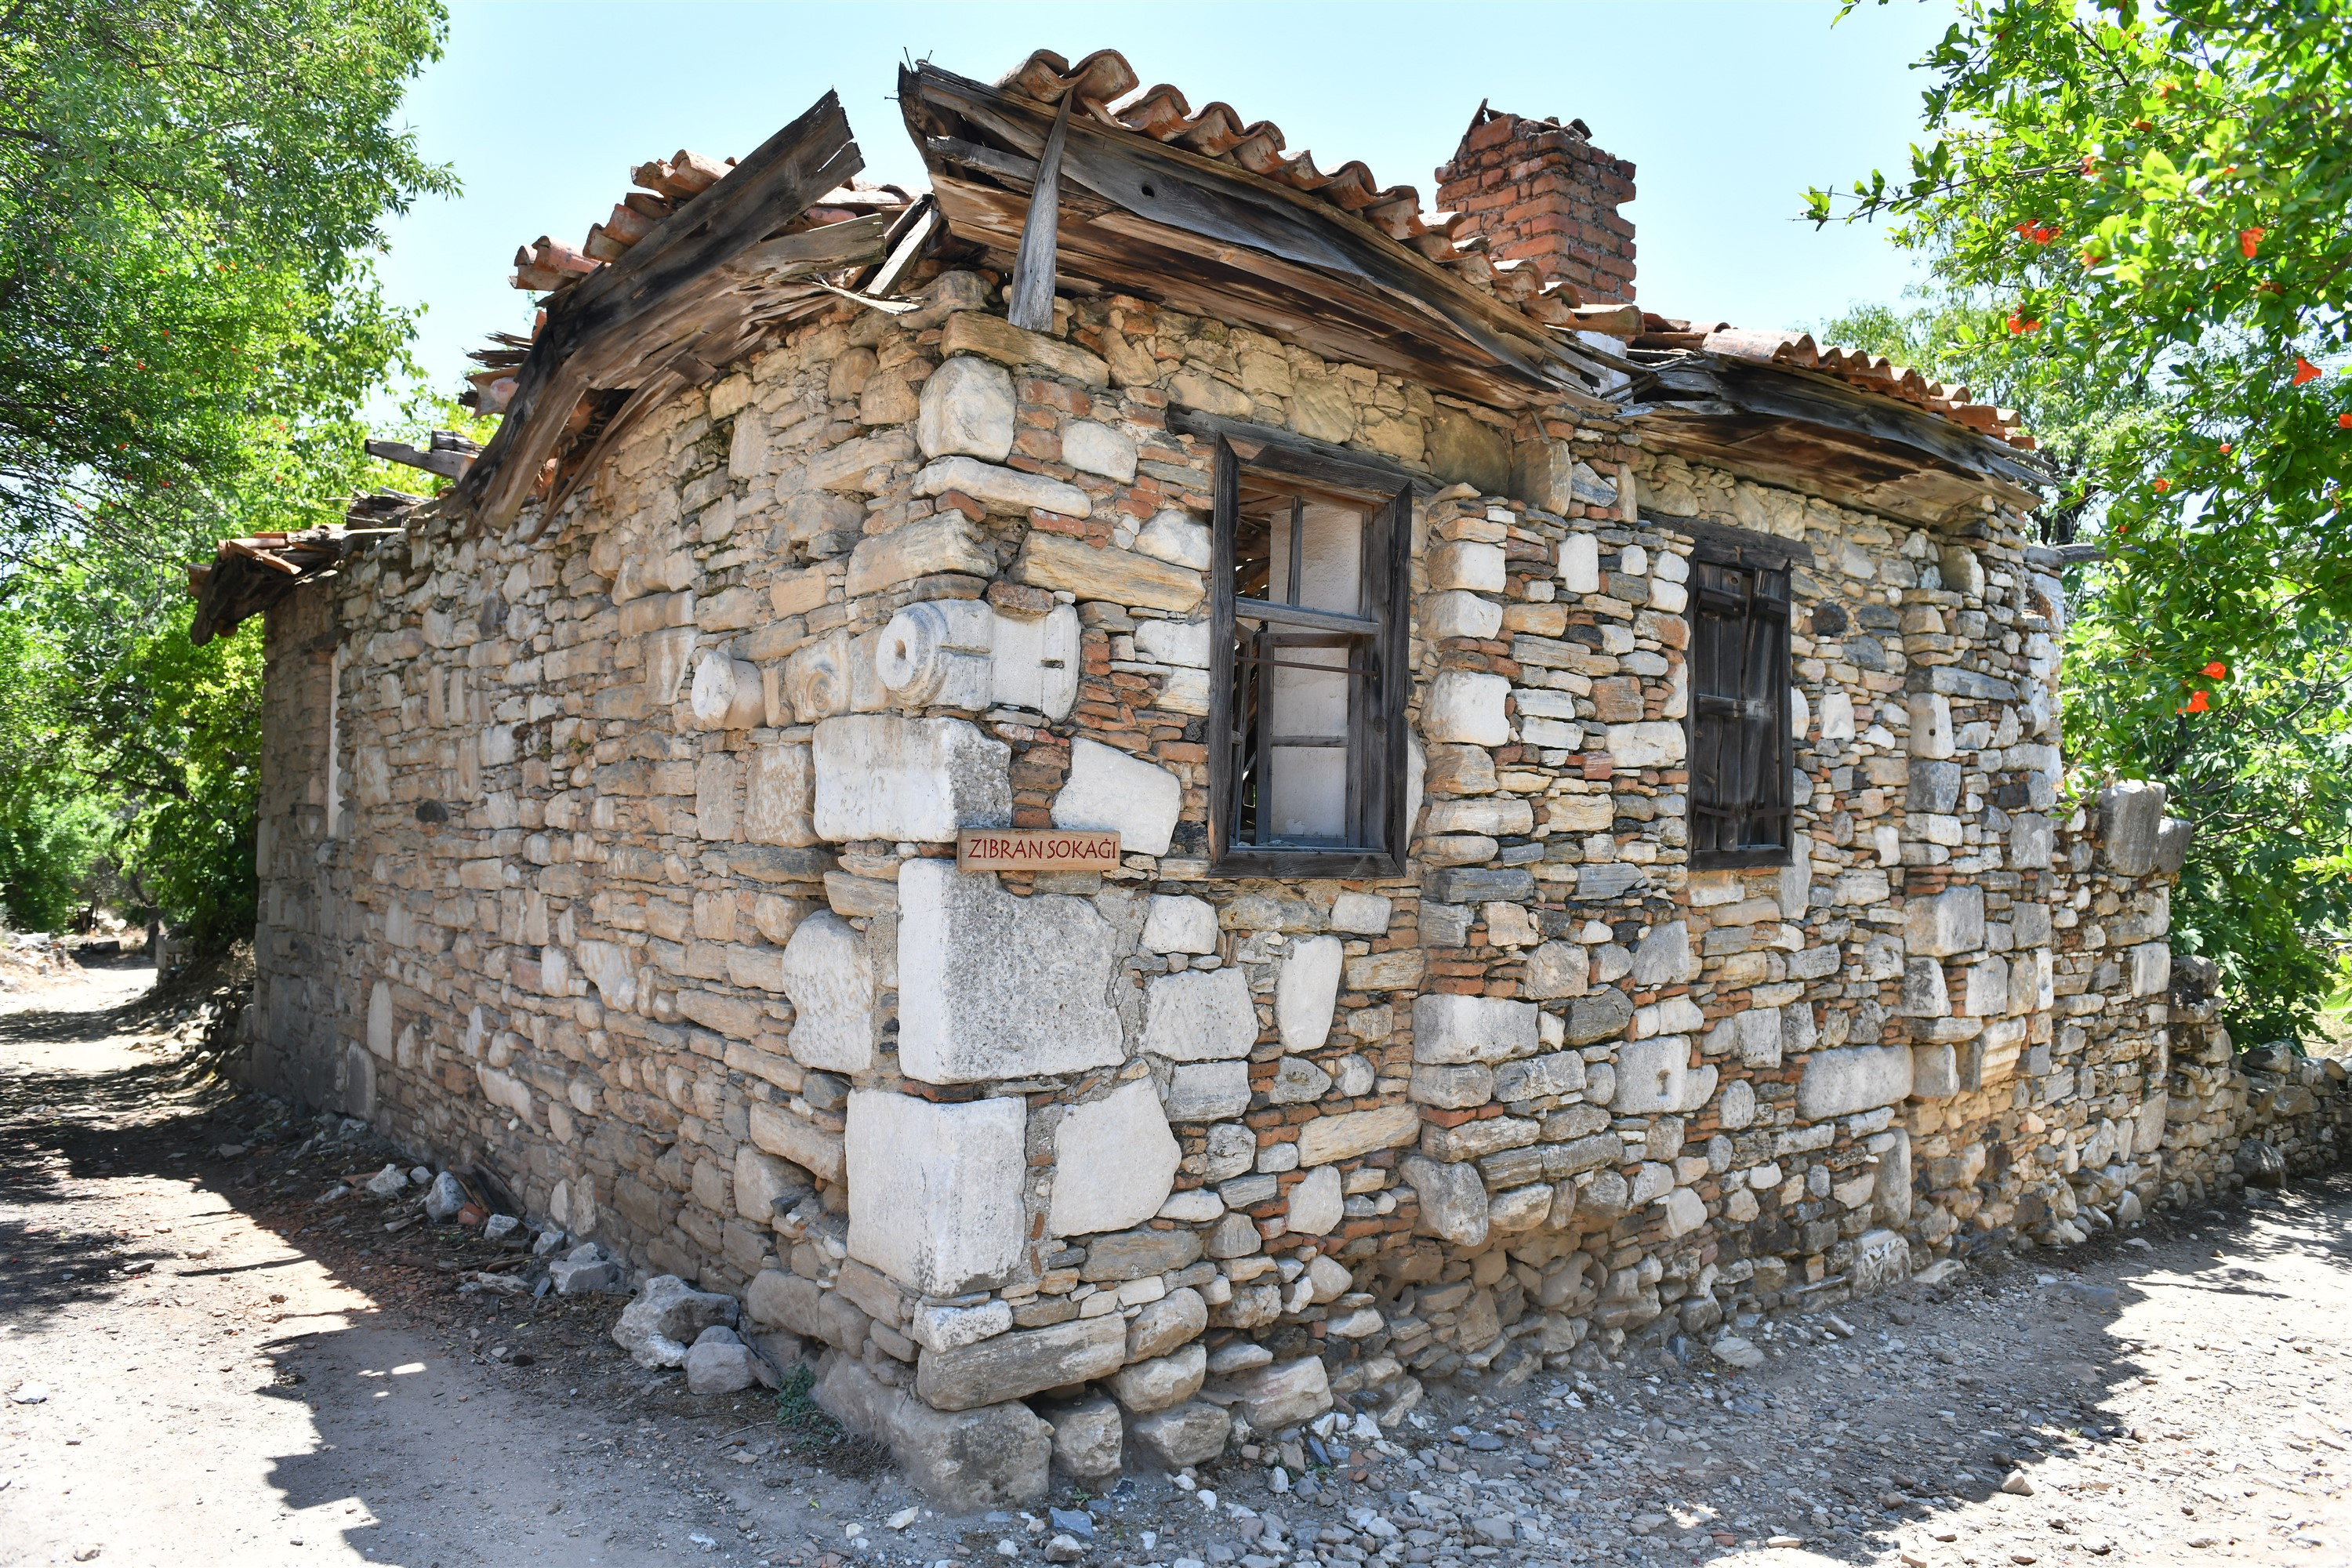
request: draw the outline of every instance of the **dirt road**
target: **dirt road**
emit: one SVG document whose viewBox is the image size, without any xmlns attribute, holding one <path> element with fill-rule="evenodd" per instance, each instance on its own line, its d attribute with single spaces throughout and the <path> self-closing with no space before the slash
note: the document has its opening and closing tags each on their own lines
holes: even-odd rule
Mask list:
<svg viewBox="0 0 2352 1568">
<path fill-rule="evenodd" d="M 2151 1221 L 2126 1236 L 1817 1315 L 1744 1327 L 1767 1359 L 1737 1374 L 1695 1347 L 1584 1378 L 1444 1393 L 1377 1442 L 1340 1429 L 1229 1458 L 1193 1478 L 1130 1478 L 1108 1499 L 1057 1492 L 1060 1515 L 935 1518 L 862 1446 L 782 1422 L 772 1395 L 689 1398 L 674 1374 L 637 1370 L 605 1337 L 619 1300 L 458 1295 L 476 1241 L 321 1194 L 335 1174 L 381 1159 L 359 1128 L 305 1121 L 188 1077 L 134 997 L 149 975 L 128 968 L 0 1005 L 0 1564 L 468 1564 L 1037 1563 L 1066 1531 L 1097 1563 L 1739 1563 L 2080 1564 L 2197 1561 L 2343 1564 L 2352 1532 L 2352 1182 L 2341 1178 L 2240 1208 Z"/>
</svg>

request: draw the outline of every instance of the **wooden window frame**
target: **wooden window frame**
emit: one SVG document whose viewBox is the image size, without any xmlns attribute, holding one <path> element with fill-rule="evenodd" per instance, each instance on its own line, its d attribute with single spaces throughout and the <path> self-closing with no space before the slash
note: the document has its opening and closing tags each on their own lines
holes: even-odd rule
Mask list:
<svg viewBox="0 0 2352 1568">
<path fill-rule="evenodd" d="M 1412 478 L 1370 463 L 1357 465 L 1314 449 L 1273 440 L 1245 441 L 1246 458 L 1223 430 L 1214 437 L 1214 511 L 1211 581 L 1212 652 L 1209 737 L 1211 869 L 1217 876 L 1383 878 L 1404 873 L 1407 744 Z M 1240 800 L 1235 784 L 1248 741 L 1234 731 L 1238 626 L 1244 622 L 1358 637 L 1369 655 L 1364 700 L 1351 704 L 1349 785 L 1360 843 L 1342 847 L 1286 847 L 1236 842 Z M 1332 491 L 1365 503 L 1362 572 L 1364 616 L 1360 617 L 1239 599 L 1234 589 L 1241 477 L 1244 468 Z"/>
<path fill-rule="evenodd" d="M 1753 700 L 1701 694 L 1699 682 L 1703 597 L 1697 574 L 1694 574 L 1686 616 L 1690 629 L 1691 680 L 1685 720 L 1691 869 L 1769 868 L 1792 865 L 1795 831 L 1794 745 L 1789 700 L 1793 667 L 1790 646 L 1794 613 L 1793 552 L 1777 540 L 1748 541 L 1730 536 L 1735 531 L 1721 528 L 1693 531 L 1693 563 L 1732 569 L 1779 579 L 1782 590 L 1777 601 L 1750 592 L 1744 600 L 1748 611 L 1742 620 L 1748 658 L 1754 658 L 1754 628 L 1761 620 L 1770 641 L 1763 655 L 1771 664 L 1770 742 L 1779 765 L 1763 769 L 1770 786 L 1751 792 L 1729 809 L 1739 817 L 1778 816 L 1780 843 L 1740 848 L 1701 848 L 1698 842 L 1702 762 L 1701 722 L 1727 722 L 1736 731 L 1742 715 L 1707 710 L 1710 703 Z M 1757 606 L 1777 603 L 1778 614 L 1757 615 Z"/>
</svg>

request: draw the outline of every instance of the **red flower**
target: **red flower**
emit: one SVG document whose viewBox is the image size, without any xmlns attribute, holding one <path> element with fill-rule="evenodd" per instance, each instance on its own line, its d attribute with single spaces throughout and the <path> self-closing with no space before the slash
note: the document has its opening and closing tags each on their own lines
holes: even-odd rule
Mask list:
<svg viewBox="0 0 2352 1568">
<path fill-rule="evenodd" d="M 2153 481 L 2153 489 L 2159 494 L 2168 492 L 2171 487 L 2171 482 L 2168 478 L 2159 477 Z"/>
<path fill-rule="evenodd" d="M 2292 380 L 2294 385 L 2300 386 L 2321 377 L 2324 373 L 2302 355 L 2296 355 Z"/>
<path fill-rule="evenodd" d="M 2267 230 L 2262 227 L 2256 226 L 2240 230 L 2239 238 L 2242 255 L 2248 258 L 2252 258 Z"/>
<path fill-rule="evenodd" d="M 2210 700 L 2206 692 L 2200 690 L 2192 693 L 2188 703 L 2180 711 L 2190 713 L 2201 713 L 2210 710 Z"/>
<path fill-rule="evenodd" d="M 2221 442 L 2219 448 L 2220 455 L 2227 457 L 2231 454 L 2233 448 L 2231 444 L 2228 442 Z"/>
<path fill-rule="evenodd" d="M 2352 412 L 2338 414 L 2337 422 L 2339 427 L 2352 429 Z"/>
<path fill-rule="evenodd" d="M 2007 326 L 2011 333 L 2021 335 L 2040 330 L 2042 324 L 2039 320 L 2028 318 L 2021 314 L 2012 314 L 2007 320 Z"/>
<path fill-rule="evenodd" d="M 2028 237 L 2032 243 L 2038 246 L 2046 246 L 2055 238 L 2055 231 L 2046 226 L 2037 225 L 2031 228 Z"/>
<path fill-rule="evenodd" d="M 2207 678 L 2216 680 L 2225 679 L 2228 673 L 2227 666 L 2221 661 L 2215 660 L 2205 666 L 2202 672 Z"/>
</svg>

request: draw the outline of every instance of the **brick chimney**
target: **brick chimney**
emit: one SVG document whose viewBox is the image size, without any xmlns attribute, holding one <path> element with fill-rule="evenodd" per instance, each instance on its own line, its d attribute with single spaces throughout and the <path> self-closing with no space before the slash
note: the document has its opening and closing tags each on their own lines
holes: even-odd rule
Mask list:
<svg viewBox="0 0 2352 1568">
<path fill-rule="evenodd" d="M 1635 196 L 1634 166 L 1593 146 L 1583 121 L 1538 121 L 1494 111 L 1483 101 L 1453 159 L 1434 171 L 1440 207 L 1465 213 L 1497 258 L 1530 258 L 1549 275 L 1570 282 L 1592 305 L 1634 301 L 1634 226 L 1616 210 Z"/>
</svg>

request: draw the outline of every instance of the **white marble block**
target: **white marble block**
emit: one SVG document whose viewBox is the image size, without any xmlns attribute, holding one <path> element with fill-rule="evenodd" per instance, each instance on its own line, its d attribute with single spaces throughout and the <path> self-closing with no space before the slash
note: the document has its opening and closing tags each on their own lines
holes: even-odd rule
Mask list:
<svg viewBox="0 0 2352 1568">
<path fill-rule="evenodd" d="M 1178 509 L 1166 509 L 1154 515 L 1136 535 L 1134 550 L 1150 557 L 1197 571 L 1206 571 L 1212 563 L 1213 544 L 1211 531 Z"/>
<path fill-rule="evenodd" d="M 1129 1228 L 1150 1219 L 1167 1201 L 1181 1155 L 1154 1083 L 1148 1077 L 1124 1085 L 1103 1099 L 1072 1108 L 1063 1115 L 1055 1134 L 1054 1185 L 1047 1228 L 1055 1236 L 1076 1236 Z"/>
<path fill-rule="evenodd" d="M 889 715 L 851 715 L 826 720 L 816 726 L 813 745 L 815 782 L 814 816 L 816 834 L 828 841 L 951 842 L 960 826 L 1003 826 L 1011 825 L 1010 748 L 963 721 L 950 718 L 911 719 Z"/>
<path fill-rule="evenodd" d="M 1067 716 L 1075 701 L 1081 672 L 1080 626 L 1075 607 L 1060 605 L 1043 617 L 1025 620 L 1002 615 L 995 616 L 991 700 L 996 705 L 1034 710 L 1057 721 Z"/>
<path fill-rule="evenodd" d="M 1246 1056 L 1255 1042 L 1259 1027 L 1245 974 L 1236 967 L 1226 967 L 1213 971 L 1192 970 L 1152 979 L 1148 989 L 1143 1049 L 1173 1061 L 1195 1061 Z"/>
<path fill-rule="evenodd" d="M 1336 1006 L 1344 954 L 1343 943 L 1338 937 L 1323 936 L 1295 940 L 1276 980 L 1276 1018 L 1286 1052 L 1308 1052 L 1320 1048 L 1328 1039 Z"/>
<path fill-rule="evenodd" d="M 1149 620 L 1139 623 L 1134 635 L 1139 658 L 1161 664 L 1193 668 L 1207 668 L 1212 661 L 1212 641 L 1210 623 L 1200 620 Z"/>
<path fill-rule="evenodd" d="M 1178 1064 L 1171 1070 L 1166 1109 L 1171 1121 L 1204 1124 L 1240 1115 L 1247 1109 L 1251 1096 L 1246 1062 L 1237 1059 Z M 1245 1151 L 1242 1167 L 1246 1169 L 1250 1156 Z M 1245 1128 L 1239 1130 L 1244 1137 L 1252 1137 Z"/>
<path fill-rule="evenodd" d="M 1123 484 L 1134 481 L 1139 456 L 1137 443 L 1131 437 L 1097 421 L 1076 420 L 1065 426 L 1062 435 L 1062 458 L 1070 468 L 1108 478 Z"/>
<path fill-rule="evenodd" d="M 926 381 L 919 403 L 917 439 L 926 458 L 963 455 L 1000 463 L 1009 455 L 1014 434 L 1016 400 L 1009 371 L 990 362 L 966 354 L 948 358 Z"/>
<path fill-rule="evenodd" d="M 1713 1096 L 1720 1074 L 1712 1064 L 1695 1068 L 1690 1066 L 1690 1041 L 1684 1036 L 1661 1036 L 1620 1045 L 1617 1054 L 1617 1076 L 1611 1108 L 1619 1114 L 1678 1114 L 1696 1110 Z"/>
<path fill-rule="evenodd" d="M 977 710 L 996 705 L 1026 709 L 1056 720 L 1066 717 L 1075 700 L 1079 675 L 1079 626 L 1075 608 L 1063 605 L 1043 617 L 1026 620 L 1003 616 L 980 601 L 941 600 L 919 603 L 900 610 L 882 631 L 876 648 L 876 674 L 894 702 L 908 707 L 950 706 Z"/>
<path fill-rule="evenodd" d="M 1315 1169 L 1290 1192 L 1286 1212 L 1286 1229 L 1293 1234 L 1325 1236 L 1335 1230 L 1344 1217 L 1344 1197 L 1340 1174 L 1336 1165 L 1323 1165 Z"/>
<path fill-rule="evenodd" d="M 1948 698 L 1939 693 L 1921 692 L 1907 696 L 1909 755 L 1927 759 L 1950 758 L 1955 752 L 1955 741 Z"/>
<path fill-rule="evenodd" d="M 1054 799 L 1050 818 L 1057 827 L 1118 830 L 1122 852 L 1160 856 L 1167 852 L 1182 806 L 1182 784 L 1176 775 L 1162 767 L 1097 742 L 1080 737 L 1073 740 L 1070 775 Z"/>
<path fill-rule="evenodd" d="M 1852 696 L 1843 690 L 1832 689 L 1822 698 L 1820 718 L 1820 740 L 1824 741 L 1850 741 L 1855 738 L 1855 718 Z"/>
<path fill-rule="evenodd" d="M 1914 956 L 1948 956 L 1981 947 L 1985 940 L 1984 893 L 1981 887 L 1970 884 L 1948 888 L 1932 896 L 1914 897 L 1904 901 L 1906 952 Z"/>
<path fill-rule="evenodd" d="M 1453 670 L 1440 673 L 1430 685 L 1421 718 L 1421 733 L 1432 744 L 1460 743 L 1499 747 L 1511 739 L 1506 707 L 1511 686 L 1506 677 L 1482 672 Z"/>
<path fill-rule="evenodd" d="M 1799 1087 L 1797 1111 L 1800 1121 L 1817 1121 L 1899 1103 L 1912 1093 L 1914 1065 L 1913 1049 L 1900 1046 L 1862 1046 L 1815 1052 L 1808 1058 Z"/>
<path fill-rule="evenodd" d="M 1417 998 L 1413 1007 L 1414 1061 L 1429 1065 L 1456 1065 L 1475 1062 L 1490 1063 L 1535 1054 L 1539 1047 L 1538 1010 L 1532 1003 L 1448 993 L 1426 993 Z"/>
<path fill-rule="evenodd" d="M 1593 534 L 1579 532 L 1570 534 L 1562 541 L 1559 551 L 1559 574 L 1564 588 L 1570 594 L 1598 594 L 1601 585 L 1598 540 Z"/>
<path fill-rule="evenodd" d="M 933 496 L 958 489 L 1002 512 L 1020 515 L 1035 509 L 1082 520 L 1091 514 L 1091 498 L 1076 487 L 1038 473 L 985 463 L 967 456 L 950 456 L 929 462 L 915 477 L 912 487 L 918 495 Z"/>
<path fill-rule="evenodd" d="M 1502 608 L 1499 604 L 1478 594 L 1464 590 L 1449 590 L 1426 595 L 1422 603 L 1422 635 L 1433 641 L 1462 637 L 1483 640 L 1494 638 L 1502 627 Z"/>
<path fill-rule="evenodd" d="M 793 1005 L 794 1019 L 787 1041 L 792 1056 L 805 1067 L 849 1074 L 863 1072 L 871 1065 L 875 1033 L 875 985 L 870 956 L 864 935 L 831 910 L 820 910 L 801 921 L 785 946 L 782 957 L 782 987 Z"/>
<path fill-rule="evenodd" d="M 753 729 L 765 721 L 765 703 L 761 672 L 756 666 L 713 650 L 706 654 L 698 666 L 691 690 L 691 707 L 698 727 L 708 730 Z"/>
<path fill-rule="evenodd" d="M 916 603 L 899 610 L 885 626 L 876 650 L 876 674 L 897 703 L 918 709 L 935 705 L 980 710 L 989 706 L 992 690 L 996 614 L 986 603 L 975 600 L 941 600 Z"/>
<path fill-rule="evenodd" d="M 1076 1071 L 1118 1063 L 1123 1058 L 1120 1024 L 1107 997 L 1118 954 L 1115 931 L 1086 900 L 1062 895 L 1013 896 L 990 874 L 959 873 L 950 859 L 919 859 L 904 863 L 899 879 L 898 975 L 901 1070 L 923 1082 L 958 1083 Z"/>
<path fill-rule="evenodd" d="M 1204 954 L 1217 951 L 1219 936 L 1218 916 L 1215 908 L 1203 900 L 1187 895 L 1153 894 L 1140 941 L 1147 952 Z"/>
<path fill-rule="evenodd" d="M 1024 1262 L 1026 1106 L 1019 1098 L 996 1098 L 961 1104 L 941 1104 L 887 1091 L 858 1090 L 849 1097 L 845 1141 L 850 1217 L 848 1254 L 920 1292 L 941 1297 L 992 1288 L 1009 1279 Z"/>
<path fill-rule="evenodd" d="M 814 825 L 814 778 L 810 747 L 803 743 L 777 743 L 752 748 L 746 760 L 744 807 L 741 821 L 742 837 L 749 842 L 804 847 L 818 842 Z"/>
</svg>

